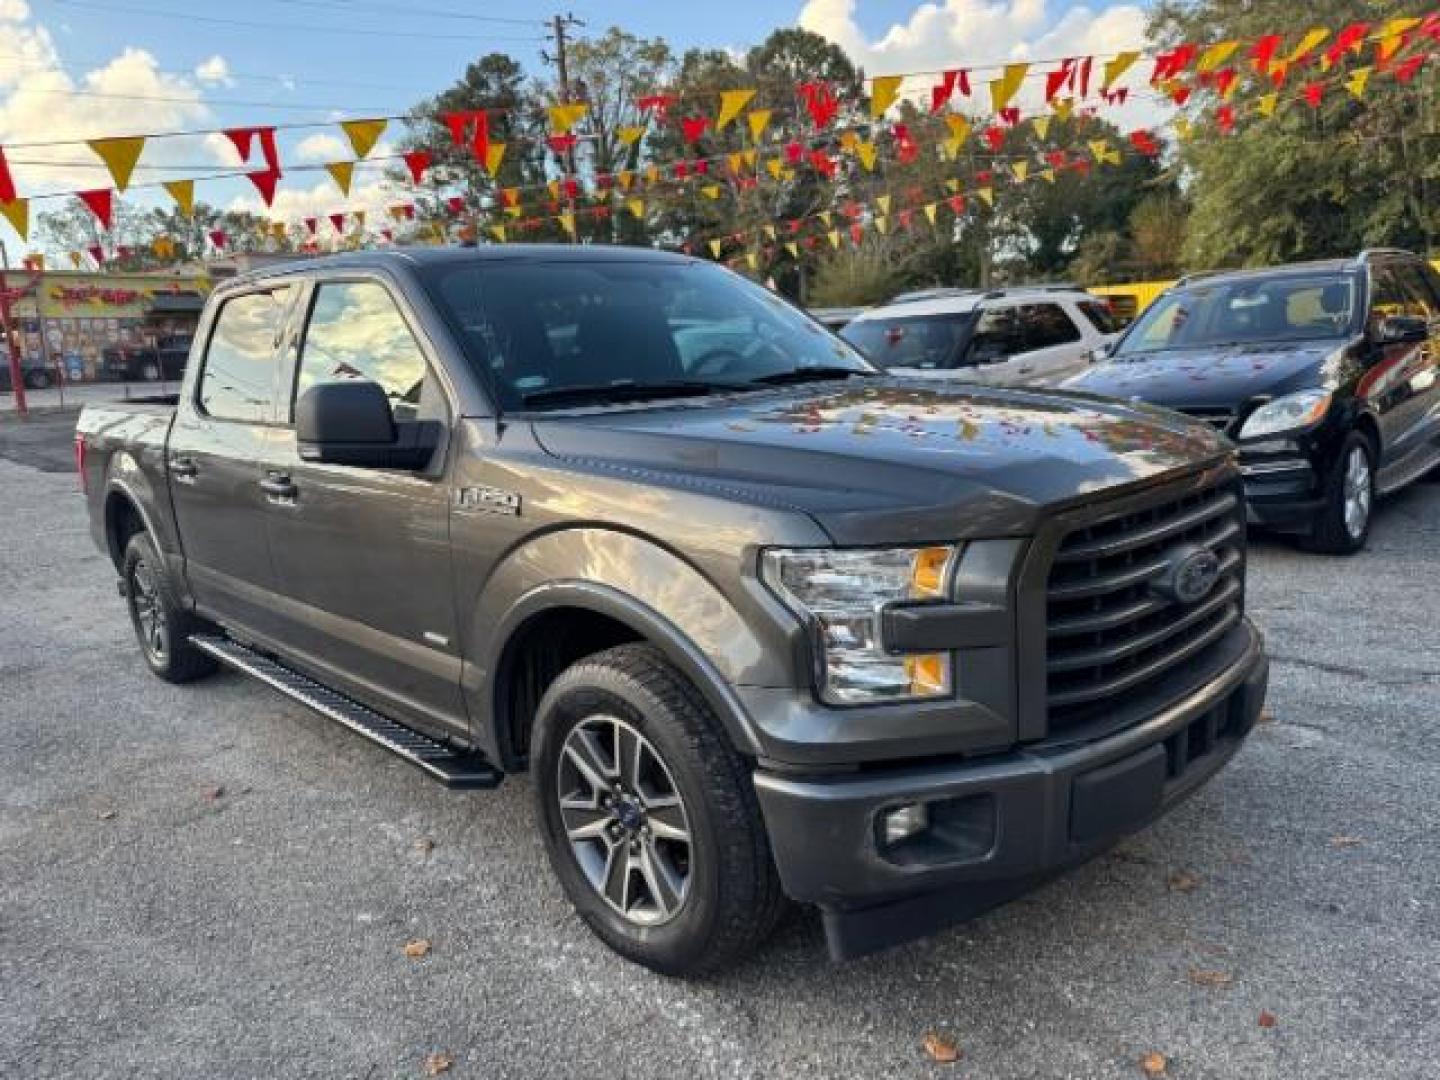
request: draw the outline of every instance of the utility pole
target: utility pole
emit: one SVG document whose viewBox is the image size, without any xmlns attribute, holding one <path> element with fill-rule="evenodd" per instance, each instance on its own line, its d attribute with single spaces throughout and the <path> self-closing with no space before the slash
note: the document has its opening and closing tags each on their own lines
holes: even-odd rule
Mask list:
<svg viewBox="0 0 1440 1080">
<path fill-rule="evenodd" d="M 28 411 L 21 360 L 19 353 L 18 338 L 7 280 L 7 273 L 9 269 L 8 252 L 4 242 L 0 240 L 0 332 L 4 333 L 12 389 L 18 414 L 23 418 L 28 417 Z M 16 290 L 14 299 L 19 300 L 20 290 Z"/>
<path fill-rule="evenodd" d="M 570 104 L 572 100 L 568 66 L 566 31 L 573 27 L 584 27 L 584 23 L 571 14 L 557 15 L 551 19 L 551 33 L 554 39 L 555 53 L 553 57 L 542 50 L 541 56 L 545 62 L 556 64 L 559 90 L 561 104 Z M 575 153 L 570 149 L 565 152 L 564 168 L 567 179 L 575 179 Z M 574 222 L 574 200 L 566 196 L 567 208 Z M 570 242 L 576 242 L 579 238 L 572 234 Z M 576 227 L 578 234 L 578 221 Z"/>
</svg>

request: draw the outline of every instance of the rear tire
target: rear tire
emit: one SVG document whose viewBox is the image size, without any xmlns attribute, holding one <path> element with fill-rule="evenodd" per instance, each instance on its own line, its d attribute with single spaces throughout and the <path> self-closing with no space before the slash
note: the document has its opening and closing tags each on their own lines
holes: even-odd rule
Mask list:
<svg viewBox="0 0 1440 1080">
<path fill-rule="evenodd" d="M 1319 553 L 1342 555 L 1354 554 L 1364 547 L 1370 532 L 1376 495 L 1374 472 L 1374 451 L 1368 439 L 1359 432 L 1352 431 L 1345 438 L 1324 486 L 1324 505 L 1315 520 L 1308 546 Z"/>
<path fill-rule="evenodd" d="M 665 975 L 689 975 L 720 968 L 755 950 L 772 931 L 786 908 L 747 763 L 734 749 L 707 703 L 691 683 L 650 646 L 629 644 L 584 658 L 559 675 L 541 700 L 535 724 L 532 761 L 538 814 L 550 863 L 577 912 L 595 934 L 620 955 Z"/>
<path fill-rule="evenodd" d="M 164 564 L 148 534 L 142 531 L 133 535 L 126 546 L 122 569 L 126 602 L 143 658 L 153 673 L 165 681 L 178 684 L 196 680 L 216 671 L 216 661 L 190 644 L 190 634 L 206 630 L 205 624 L 179 605 L 164 569 Z"/>
</svg>

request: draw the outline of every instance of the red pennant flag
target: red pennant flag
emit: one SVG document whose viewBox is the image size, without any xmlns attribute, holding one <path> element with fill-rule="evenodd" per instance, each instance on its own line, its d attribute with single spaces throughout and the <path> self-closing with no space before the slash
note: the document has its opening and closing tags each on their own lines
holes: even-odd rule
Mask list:
<svg viewBox="0 0 1440 1080">
<path fill-rule="evenodd" d="M 785 146 L 784 151 L 787 160 L 791 165 L 799 164 L 803 159 L 804 151 L 802 145 L 797 141 L 792 141 Z"/>
<path fill-rule="evenodd" d="M 1068 84 L 1073 86 L 1075 59 L 1063 59 L 1059 68 L 1047 74 L 1045 89 L 1045 101 L 1049 102 L 1053 100 L 1061 87 Z"/>
<path fill-rule="evenodd" d="M 1418 53 L 1405 61 L 1397 67 L 1394 72 L 1395 79 L 1402 84 L 1407 83 L 1416 75 L 1428 58 L 1428 54 Z"/>
<path fill-rule="evenodd" d="M 641 97 L 637 102 L 638 108 L 645 112 L 654 112 L 658 118 L 663 119 L 667 111 L 677 100 L 673 95 L 661 94 L 654 94 Z"/>
<path fill-rule="evenodd" d="M 1139 129 L 1129 133 L 1129 140 L 1138 152 L 1147 156 L 1159 156 L 1160 148 L 1148 130 Z"/>
<path fill-rule="evenodd" d="M 418 185 L 422 182 L 425 173 L 432 163 L 432 156 L 429 151 L 421 149 L 411 151 L 402 155 L 414 183 Z"/>
<path fill-rule="evenodd" d="M 1048 164 L 1052 167 L 1058 169 L 1063 169 L 1069 160 L 1065 150 L 1054 150 L 1046 153 L 1045 158 Z"/>
<path fill-rule="evenodd" d="M 1197 46 L 1187 43 L 1157 55 L 1150 82 L 1153 84 L 1170 80 L 1185 71 L 1194 59 L 1198 51 Z"/>
<path fill-rule="evenodd" d="M 104 264 L 104 252 L 102 247 L 98 245 L 87 247 L 87 252 L 98 266 Z"/>
<path fill-rule="evenodd" d="M 836 164 L 824 151 L 816 150 L 811 153 L 810 158 L 811 164 L 822 177 L 829 179 L 833 177 L 837 170 Z"/>
<path fill-rule="evenodd" d="M 1233 131 L 1235 124 L 1235 118 L 1233 106 L 1225 105 L 1217 109 L 1216 116 L 1217 124 L 1226 135 Z"/>
<path fill-rule="evenodd" d="M 393 231 L 388 228 L 383 228 L 380 233 L 386 242 L 393 242 L 394 236 Z"/>
<path fill-rule="evenodd" d="M 976 183 L 983 185 L 987 185 L 991 183 L 993 179 L 993 170 L 985 169 L 987 170 L 981 170 L 976 173 L 974 178 Z"/>
<path fill-rule="evenodd" d="M 970 75 L 968 69 L 960 69 L 958 79 L 958 87 L 962 95 L 968 98 L 972 93 L 970 81 Z"/>
<path fill-rule="evenodd" d="M 956 194 L 947 199 L 947 203 L 951 210 L 957 215 L 963 213 L 966 208 L 966 202 L 964 196 L 960 194 Z"/>
<path fill-rule="evenodd" d="M 957 69 L 945 71 L 939 84 L 932 88 L 931 101 L 931 112 L 938 112 L 952 97 L 958 80 L 964 73 Z M 965 92 L 968 97 L 968 76 L 967 79 L 967 88 Z"/>
<path fill-rule="evenodd" d="M 1267 74 L 1275 54 L 1283 40 L 1282 35 L 1272 34 L 1261 37 L 1249 51 L 1248 55 L 1258 73 Z"/>
<path fill-rule="evenodd" d="M 892 131 L 896 144 L 896 150 L 897 158 L 901 164 L 909 164 L 915 160 L 919 152 L 919 147 L 911 135 L 906 124 L 898 123 L 893 126 Z"/>
<path fill-rule="evenodd" d="M 276 189 L 280 174 L 275 170 L 262 170 L 245 174 L 258 191 L 265 205 L 269 208 L 273 203 Z"/>
<path fill-rule="evenodd" d="M 338 234 L 344 234 L 346 222 L 345 219 L 346 215 L 342 212 L 339 213 L 333 213 L 328 216 L 328 219 L 331 224 L 334 231 Z"/>
<path fill-rule="evenodd" d="M 1214 74 L 1214 83 L 1216 91 L 1223 97 L 1227 94 L 1238 78 L 1238 74 L 1234 68 L 1228 67 Z"/>
<path fill-rule="evenodd" d="M 240 128 L 228 129 L 223 132 L 234 146 L 243 162 L 248 162 L 250 157 L 252 141 L 256 129 L 248 128 Z"/>
<path fill-rule="evenodd" d="M 556 154 L 564 154 L 574 149 L 578 141 L 574 132 L 564 134 L 553 134 L 547 137 L 547 143 Z"/>
<path fill-rule="evenodd" d="M 1021 114 L 1019 107 L 1007 107 L 1000 110 L 999 115 L 1001 121 L 1012 128 L 1018 126 Z"/>
<path fill-rule="evenodd" d="M 17 194 L 4 152 L 3 147 L 0 147 L 0 202 L 8 203 L 16 200 Z"/>
<path fill-rule="evenodd" d="M 839 110 L 839 102 L 830 86 L 821 82 L 809 82 L 798 85 L 797 91 L 804 100 L 812 121 L 817 128 L 822 128 L 828 125 Z"/>
<path fill-rule="evenodd" d="M 574 178 L 566 178 L 563 182 L 563 190 L 567 199 L 572 201 L 580 198 L 580 189 L 578 181 Z"/>
<path fill-rule="evenodd" d="M 859 222 L 851 224 L 849 231 L 852 243 L 858 246 L 861 244 L 863 237 L 863 227 Z"/>
<path fill-rule="evenodd" d="M 696 143 L 704 134 L 710 123 L 709 118 L 703 117 L 683 118 L 681 122 L 684 141 L 688 144 Z"/>
<path fill-rule="evenodd" d="M 898 216 L 900 227 L 907 230 L 912 226 L 914 213 L 913 209 L 901 209 Z"/>
<path fill-rule="evenodd" d="M 218 250 L 223 250 L 226 246 L 228 241 L 228 237 L 225 231 L 221 229 L 215 229 L 208 233 L 209 238 L 214 246 Z"/>
<path fill-rule="evenodd" d="M 1081 98 L 1088 96 L 1090 82 L 1093 62 L 1093 58 L 1087 56 L 1080 65 L 1078 75 L 1079 86 L 1078 93 Z"/>
<path fill-rule="evenodd" d="M 1174 88 L 1171 93 L 1172 101 L 1178 106 L 1183 106 L 1188 100 L 1193 92 L 1191 87 L 1182 85 Z"/>
<path fill-rule="evenodd" d="M 988 126 L 983 133 L 983 138 L 992 151 L 999 151 L 1003 146 L 1005 138 L 1005 132 L 1003 128 L 992 126 Z"/>
<path fill-rule="evenodd" d="M 1332 66 L 1338 64 L 1343 58 L 1345 53 L 1364 41 L 1369 28 L 1367 23 L 1353 23 L 1340 31 L 1329 48 L 1325 52 L 1326 59 Z"/>
<path fill-rule="evenodd" d="M 694 161 L 694 172 L 698 175 L 708 175 L 710 163 L 707 159 L 698 159 Z"/>
<path fill-rule="evenodd" d="M 257 129 L 261 142 L 262 152 L 269 170 L 274 173 L 278 180 L 281 174 L 274 127 L 264 127 Z"/>
<path fill-rule="evenodd" d="M 675 164 L 673 170 L 673 175 L 678 179 L 685 179 L 689 174 L 689 166 L 687 162 L 682 161 Z"/>
<path fill-rule="evenodd" d="M 317 233 L 318 225 L 318 219 L 314 217 L 307 217 L 304 220 L 305 229 L 313 236 Z"/>
<path fill-rule="evenodd" d="M 1307 84 L 1304 88 L 1302 92 L 1304 99 L 1312 109 L 1318 109 L 1323 100 L 1324 90 L 1324 84 L 1317 82 Z"/>
<path fill-rule="evenodd" d="M 452 196 L 447 199 L 447 208 L 451 214 L 459 214 L 463 212 L 465 208 L 465 199 L 461 196 Z"/>
<path fill-rule="evenodd" d="M 112 193 L 111 189 L 99 189 L 95 190 L 78 192 L 77 195 L 93 213 L 103 228 L 107 230 L 111 228 L 113 212 Z"/>
</svg>

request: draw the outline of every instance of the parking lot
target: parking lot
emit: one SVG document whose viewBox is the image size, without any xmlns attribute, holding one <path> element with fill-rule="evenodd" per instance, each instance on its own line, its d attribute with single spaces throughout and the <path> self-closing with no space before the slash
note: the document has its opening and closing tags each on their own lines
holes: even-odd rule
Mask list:
<svg viewBox="0 0 1440 1080">
<path fill-rule="evenodd" d="M 1180 810 L 1103 858 L 999 911 L 929 940 L 843 966 L 829 962 L 814 914 L 798 913 L 754 962 L 704 982 L 669 981 L 617 960 L 572 915 L 545 863 L 523 776 L 490 793 L 459 795 L 261 686 L 227 674 L 184 688 L 159 683 L 141 665 L 108 562 L 92 545 L 70 460 L 71 413 L 43 412 L 27 423 L 0 416 L 0 1077 L 415 1077 L 446 1062 L 453 1077 L 1133 1077 L 1158 1053 L 1169 1077 L 1424 1077 L 1440 1069 L 1440 661 L 1435 547 L 1440 543 L 1440 483 L 1424 482 L 1382 505 L 1368 550 L 1351 560 L 1309 556 L 1278 540 L 1254 540 L 1248 607 L 1267 635 L 1273 663 L 1269 714 L 1232 766 Z M 951 1034 L 963 1053 L 958 1064 L 933 1064 L 921 1044 L 930 1031 Z"/>
</svg>

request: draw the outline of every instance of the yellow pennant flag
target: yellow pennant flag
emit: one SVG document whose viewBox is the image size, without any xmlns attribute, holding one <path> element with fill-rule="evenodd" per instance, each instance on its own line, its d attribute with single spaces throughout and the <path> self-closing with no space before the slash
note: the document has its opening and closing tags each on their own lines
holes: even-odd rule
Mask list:
<svg viewBox="0 0 1440 1080">
<path fill-rule="evenodd" d="M 194 206 L 194 180 L 187 180 L 165 181 L 162 186 L 175 202 L 182 214 L 189 216 L 193 214 Z"/>
<path fill-rule="evenodd" d="M 962 115 L 955 113 L 950 113 L 945 116 L 949 134 L 944 143 L 945 150 L 951 158 L 956 156 L 970 134 L 971 126 L 968 120 Z"/>
<path fill-rule="evenodd" d="M 722 241 L 717 239 L 709 241 L 708 246 L 713 258 L 717 259 L 720 257 L 722 249 Z"/>
<path fill-rule="evenodd" d="M 286 223 L 282 221 L 271 221 L 270 226 L 271 236 L 278 240 L 284 240 L 288 234 L 288 229 Z"/>
<path fill-rule="evenodd" d="M 364 158 L 373 150 L 387 126 L 388 121 L 384 119 L 342 120 L 340 125 L 344 131 L 357 158 Z"/>
<path fill-rule="evenodd" d="M 752 170 L 756 168 L 758 157 L 758 152 L 753 148 L 742 151 L 742 157 L 748 167 Z"/>
<path fill-rule="evenodd" d="M 775 180 L 779 180 L 782 174 L 783 168 L 782 162 L 778 159 L 769 159 L 766 163 L 767 170 Z"/>
<path fill-rule="evenodd" d="M 141 137 L 127 137 L 89 140 L 88 145 L 105 163 L 118 191 L 123 192 L 128 186 L 135 166 L 145 145 L 145 139 Z"/>
<path fill-rule="evenodd" d="M 1417 20 L 1410 18 L 1392 19 L 1385 24 L 1376 45 L 1376 60 L 1382 63 L 1386 62 L 1395 56 L 1405 42 L 1404 33 L 1416 24 Z"/>
<path fill-rule="evenodd" d="M 1201 72 L 1210 72 L 1216 70 L 1232 56 L 1239 46 L 1239 42 L 1235 40 L 1228 40 L 1219 42 L 1211 45 L 1202 52 L 1196 64 L 1196 71 Z"/>
<path fill-rule="evenodd" d="M 633 185 L 634 181 L 634 175 L 632 171 L 628 170 L 623 170 L 618 173 L 617 177 L 621 190 L 628 192 Z"/>
<path fill-rule="evenodd" d="M 799 249 L 797 244 L 793 242 L 786 242 L 784 246 L 791 256 L 793 258 L 799 258 Z"/>
<path fill-rule="evenodd" d="M 1019 90 L 1027 74 L 1030 65 L 1026 63 L 1016 63 L 1005 66 L 1001 78 L 990 81 L 990 89 L 993 112 L 998 113 L 1008 106 Z"/>
<path fill-rule="evenodd" d="M 936 224 L 938 208 L 938 203 L 932 203 L 923 205 L 923 211 L 929 222 L 932 226 Z"/>
<path fill-rule="evenodd" d="M 643 136 L 646 130 L 643 126 L 623 126 L 619 128 L 617 133 L 620 140 L 624 145 L 632 146 L 638 142 Z"/>
<path fill-rule="evenodd" d="M 875 205 L 879 208 L 881 215 L 887 216 L 891 213 L 892 200 L 892 196 L 887 194 L 885 195 L 877 196 L 875 200 Z"/>
<path fill-rule="evenodd" d="M 831 226 L 832 220 L 832 214 L 829 210 L 818 213 L 818 216 L 823 223 L 827 228 Z"/>
<path fill-rule="evenodd" d="M 629 211 L 634 218 L 643 220 L 645 213 L 645 204 L 643 199 L 637 198 L 631 198 L 626 204 Z"/>
<path fill-rule="evenodd" d="M 898 96 L 903 77 L 898 74 L 888 76 L 877 76 L 872 81 L 871 106 L 871 117 L 879 119 L 895 101 Z"/>
<path fill-rule="evenodd" d="M 491 177 L 497 177 L 507 149 L 507 144 L 500 142 L 491 143 L 486 147 L 485 168 Z"/>
<path fill-rule="evenodd" d="M 29 228 L 29 200 L 24 198 L 18 198 L 8 202 L 0 202 L 0 212 L 11 225 L 22 241 L 28 240 Z"/>
<path fill-rule="evenodd" d="M 162 236 L 156 238 L 152 243 L 152 251 L 158 258 L 167 259 L 173 257 L 175 249 L 174 241 L 168 237 Z"/>
<path fill-rule="evenodd" d="M 558 200 L 560 196 L 560 184 L 558 180 L 550 180 L 547 185 L 547 189 L 552 200 Z"/>
<path fill-rule="evenodd" d="M 1029 162 L 1025 161 L 1018 161 L 1011 164 L 1012 171 L 1018 183 L 1023 183 L 1027 180 L 1029 167 Z"/>
<path fill-rule="evenodd" d="M 559 215 L 557 219 L 562 228 L 567 234 L 573 238 L 576 234 L 576 221 L 574 213 L 568 211 Z"/>
<path fill-rule="evenodd" d="M 1272 92 L 1259 97 L 1256 101 L 1256 111 L 1263 117 L 1271 117 L 1274 113 L 1278 104 L 1279 97 L 1278 93 Z"/>
<path fill-rule="evenodd" d="M 367 211 L 363 210 L 352 211 L 352 216 L 358 228 L 362 230 L 365 228 L 367 215 Z"/>
<path fill-rule="evenodd" d="M 873 171 L 877 157 L 877 150 L 874 142 L 862 142 L 857 144 L 856 153 L 862 165 L 867 172 Z"/>
<path fill-rule="evenodd" d="M 548 107 L 548 113 L 551 127 L 554 132 L 561 135 L 570 133 L 573 128 L 588 112 L 588 105 L 581 103 L 570 103 L 553 105 Z"/>
<path fill-rule="evenodd" d="M 738 117 L 755 95 L 755 89 L 724 90 L 720 95 L 720 107 L 716 122 L 716 131 L 722 131 Z"/>
<path fill-rule="evenodd" d="M 713 200 L 718 200 L 721 196 L 723 188 L 718 184 L 709 184 L 702 187 L 702 193 L 707 198 Z"/>
<path fill-rule="evenodd" d="M 350 191 L 353 176 L 354 162 L 330 162 L 325 167 L 339 188 L 342 194 L 348 196 Z"/>
<path fill-rule="evenodd" d="M 389 208 L 388 212 L 392 219 L 398 222 L 406 217 L 405 207 L 397 205 Z"/>
<path fill-rule="evenodd" d="M 775 226 L 766 224 L 763 228 L 763 231 L 767 238 L 768 239 L 773 242 L 777 239 L 777 234 Z"/>
<path fill-rule="evenodd" d="M 728 168 L 731 174 L 738 176 L 743 172 L 744 159 L 742 154 L 738 152 L 733 152 L 728 154 L 726 159 Z"/>
<path fill-rule="evenodd" d="M 513 219 L 518 219 L 524 215 L 524 207 L 517 205 L 505 206 L 505 214 Z"/>
<path fill-rule="evenodd" d="M 945 186 L 952 194 L 956 194 L 960 192 L 961 185 L 959 179 L 951 178 L 945 181 Z"/>
<path fill-rule="evenodd" d="M 1188 141 L 1193 133 L 1193 126 L 1190 120 L 1185 117 L 1178 117 L 1174 122 L 1174 127 L 1178 138 L 1182 141 Z"/>
<path fill-rule="evenodd" d="M 1047 138 L 1051 119 L 1049 116 L 1036 116 L 1031 119 L 1031 125 L 1038 138 L 1043 140 Z"/>
<path fill-rule="evenodd" d="M 827 233 L 827 237 L 833 248 L 839 249 L 841 240 L 839 230 L 832 230 Z"/>
<path fill-rule="evenodd" d="M 647 182 L 653 184 L 659 182 L 661 173 L 658 165 L 652 163 L 648 165 L 645 171 L 645 178 Z"/>
<path fill-rule="evenodd" d="M 1358 100 L 1363 97 L 1372 69 L 1367 66 L 1354 69 L 1344 84 L 1346 89 Z"/>
<path fill-rule="evenodd" d="M 883 235 L 888 234 L 889 225 L 889 221 L 888 217 L 882 216 L 874 219 L 873 223 L 877 231 Z"/>
<path fill-rule="evenodd" d="M 1140 56 L 1139 51 L 1131 51 L 1119 53 L 1104 63 L 1101 86 L 1102 90 L 1109 90 L 1117 80 L 1123 76 L 1126 71 L 1136 63 Z"/>
<path fill-rule="evenodd" d="M 78 270 L 82 263 L 82 257 L 80 252 L 76 251 L 69 251 L 68 256 L 73 268 Z"/>
<path fill-rule="evenodd" d="M 842 150 L 848 152 L 854 152 L 860 141 L 859 135 L 854 130 L 845 130 L 840 137 L 840 145 Z"/>
<path fill-rule="evenodd" d="M 1057 99 L 1052 102 L 1052 109 L 1056 118 L 1063 122 L 1068 121 L 1073 113 L 1074 105 L 1074 98 L 1065 98 L 1063 99 Z"/>
<path fill-rule="evenodd" d="M 750 111 L 747 115 L 747 123 L 752 140 L 758 142 L 764 132 L 768 126 L 771 118 L 771 110 L 767 109 Z"/>
<path fill-rule="evenodd" d="M 490 227 L 490 231 L 496 241 L 503 244 L 507 242 L 507 231 L 505 225 L 495 225 Z"/>
<path fill-rule="evenodd" d="M 1088 145 L 1096 162 L 1102 164 L 1106 163 L 1110 154 L 1110 149 L 1108 141 L 1104 140 L 1091 140 Z"/>
<path fill-rule="evenodd" d="M 1330 31 L 1322 27 L 1316 27 L 1308 31 L 1286 59 L 1286 63 L 1293 63 L 1306 56 L 1330 36 Z"/>
<path fill-rule="evenodd" d="M 1047 167 L 1039 173 L 1045 181 L 1052 184 L 1056 182 L 1056 173 L 1054 167 Z"/>
<path fill-rule="evenodd" d="M 746 260 L 748 265 L 751 270 L 758 270 L 759 262 L 757 253 L 751 252 L 746 254 Z"/>
<path fill-rule="evenodd" d="M 984 201 L 987 205 L 993 207 L 994 203 L 994 196 L 993 189 L 988 186 L 976 189 L 976 195 Z"/>
</svg>

